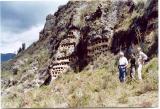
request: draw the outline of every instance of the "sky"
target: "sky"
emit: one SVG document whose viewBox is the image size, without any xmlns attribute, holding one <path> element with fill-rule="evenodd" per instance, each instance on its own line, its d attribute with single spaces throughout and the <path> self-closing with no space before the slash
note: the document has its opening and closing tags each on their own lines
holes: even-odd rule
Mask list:
<svg viewBox="0 0 160 109">
<path fill-rule="evenodd" d="M 0 11 L 1 17 L 0 21 L 1 28 L 0 41 L 0 53 L 16 53 L 20 46 L 21 48 L 22 43 L 26 43 L 26 45 L 27 47 L 33 43 L 34 42 L 38 40 L 39 36 L 39 32 L 43 29 L 45 22 L 46 16 L 49 14 L 53 14 L 57 11 L 59 6 L 62 5 L 66 4 L 68 1 L 69 0 L 62 0 L 42 1 L 38 1 L 34 0 L 36 1 L 1 1 L 0 4 Z"/>
</svg>

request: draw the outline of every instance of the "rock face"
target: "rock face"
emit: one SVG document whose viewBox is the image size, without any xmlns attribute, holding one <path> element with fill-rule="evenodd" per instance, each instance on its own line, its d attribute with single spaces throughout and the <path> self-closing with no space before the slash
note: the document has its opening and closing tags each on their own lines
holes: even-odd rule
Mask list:
<svg viewBox="0 0 160 109">
<path fill-rule="evenodd" d="M 15 78 L 11 79 L 2 79 L 2 84 L 4 84 L 4 89 L 13 85 L 17 85 L 22 86 L 27 89 L 31 87 L 46 85 L 61 75 L 69 71 L 72 71 L 76 73 L 81 71 L 85 69 L 89 70 L 93 70 L 99 67 L 104 63 L 110 64 L 110 60 L 121 50 L 124 51 L 128 59 L 130 52 L 136 52 L 137 45 L 138 46 L 142 47 L 143 51 L 151 58 L 158 53 L 158 6 L 157 0 L 145 0 L 141 1 L 131 0 L 101 0 L 95 1 L 69 1 L 65 6 L 60 6 L 58 10 L 54 15 L 50 14 L 46 17 L 46 22 L 43 29 L 39 34 L 39 40 L 31 45 L 31 46 L 22 53 L 21 53 L 14 59 L 5 64 L 2 65 L 2 70 L 8 69 Z M 91 69 L 86 67 L 91 66 Z"/>
<path fill-rule="evenodd" d="M 122 1 L 120 0 L 105 0 L 103 1 L 69 1 L 66 5 L 59 7 L 58 11 L 53 15 L 47 15 L 46 22 L 44 28 L 40 33 L 40 40 L 47 38 L 49 38 L 48 46 L 49 50 L 50 56 L 51 61 L 47 68 L 39 72 L 38 80 L 40 85 L 48 83 L 56 78 L 61 74 L 71 70 L 78 72 L 84 69 L 87 65 L 91 63 L 95 60 L 102 54 L 106 57 L 108 52 L 114 53 L 115 54 L 121 50 L 125 52 L 128 57 L 130 52 L 135 50 L 133 49 L 140 45 L 144 51 L 152 58 L 152 55 L 157 53 L 158 47 L 158 37 L 157 33 L 158 23 L 158 8 L 156 0 L 148 0 L 144 2 L 135 2 L 131 0 Z"/>
</svg>

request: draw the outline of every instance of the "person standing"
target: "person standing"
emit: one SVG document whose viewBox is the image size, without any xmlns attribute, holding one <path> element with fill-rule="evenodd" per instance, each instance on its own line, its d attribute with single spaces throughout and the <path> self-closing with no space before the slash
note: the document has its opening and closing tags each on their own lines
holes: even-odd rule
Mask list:
<svg viewBox="0 0 160 109">
<path fill-rule="evenodd" d="M 123 52 L 120 52 L 119 55 L 120 55 L 118 68 L 119 70 L 119 78 L 120 82 L 124 82 L 125 81 L 126 73 L 126 68 L 128 64 L 128 61 L 126 57 L 125 57 Z"/>
<path fill-rule="evenodd" d="M 136 67 L 136 58 L 134 54 L 135 53 L 131 53 L 130 64 L 131 65 L 130 68 L 130 77 L 133 79 L 135 79 L 135 75 Z"/>
<path fill-rule="evenodd" d="M 143 53 L 140 47 L 137 48 L 138 52 L 138 70 L 137 68 L 138 72 L 137 70 L 138 74 L 138 79 L 141 80 L 142 80 L 142 73 L 141 75 L 143 65 L 146 59 L 147 61 L 148 57 L 144 52 Z"/>
</svg>

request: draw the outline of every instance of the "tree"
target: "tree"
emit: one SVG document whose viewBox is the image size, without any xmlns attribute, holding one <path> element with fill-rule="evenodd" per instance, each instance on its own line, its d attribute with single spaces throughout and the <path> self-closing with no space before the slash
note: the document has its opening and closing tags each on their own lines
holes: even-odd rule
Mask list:
<svg viewBox="0 0 160 109">
<path fill-rule="evenodd" d="M 25 43 L 22 43 L 22 51 L 26 50 L 25 49 Z"/>
<path fill-rule="evenodd" d="M 17 52 L 18 55 L 21 51 L 22 53 L 22 48 L 20 47 Z"/>
</svg>

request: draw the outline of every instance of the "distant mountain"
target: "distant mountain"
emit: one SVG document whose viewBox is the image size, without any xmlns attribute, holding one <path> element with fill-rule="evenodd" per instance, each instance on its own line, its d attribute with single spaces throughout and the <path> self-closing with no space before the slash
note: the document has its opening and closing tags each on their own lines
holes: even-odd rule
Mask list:
<svg viewBox="0 0 160 109">
<path fill-rule="evenodd" d="M 1 62 L 7 61 L 14 58 L 16 55 L 17 54 L 11 53 L 7 53 L 5 54 L 1 54 Z"/>
</svg>

